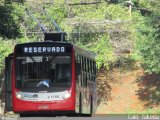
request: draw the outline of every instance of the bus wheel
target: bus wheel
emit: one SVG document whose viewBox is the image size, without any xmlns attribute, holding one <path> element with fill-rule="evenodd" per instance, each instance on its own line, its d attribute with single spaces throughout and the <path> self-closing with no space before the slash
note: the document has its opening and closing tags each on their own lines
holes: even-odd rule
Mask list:
<svg viewBox="0 0 160 120">
<path fill-rule="evenodd" d="M 80 93 L 79 102 L 79 114 L 81 117 L 82 111 L 82 102 L 81 95 Z"/>
<path fill-rule="evenodd" d="M 89 116 L 91 117 L 93 112 L 93 104 L 92 95 L 91 97 L 90 108 L 90 112 Z"/>
</svg>

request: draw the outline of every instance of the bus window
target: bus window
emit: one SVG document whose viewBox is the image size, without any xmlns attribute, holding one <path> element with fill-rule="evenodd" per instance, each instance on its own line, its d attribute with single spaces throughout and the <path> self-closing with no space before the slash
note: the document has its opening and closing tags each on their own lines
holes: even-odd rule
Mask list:
<svg viewBox="0 0 160 120">
<path fill-rule="evenodd" d="M 86 71 L 87 81 L 89 81 L 89 60 L 90 59 L 86 58 L 86 66 L 87 70 Z"/>
<path fill-rule="evenodd" d="M 86 58 L 84 56 L 83 60 L 84 68 L 84 72 L 86 72 Z"/>
<path fill-rule="evenodd" d="M 85 67 L 84 78 L 84 86 L 87 86 L 87 59 L 88 58 L 84 57 L 84 63 Z"/>
<path fill-rule="evenodd" d="M 82 68 L 83 66 L 82 75 L 82 86 L 84 86 L 85 82 L 84 83 L 85 79 L 85 60 L 83 56 L 82 57 Z"/>
<path fill-rule="evenodd" d="M 75 54 L 75 61 L 77 64 L 78 60 L 78 54 Z"/>
<path fill-rule="evenodd" d="M 54 81 L 58 83 L 59 82 L 69 82 L 71 76 L 70 73 L 70 69 L 67 69 L 71 66 L 68 64 L 56 64 L 56 75 L 57 79 Z"/>
<path fill-rule="evenodd" d="M 88 72 L 90 75 L 90 59 L 87 59 L 88 63 L 87 61 L 88 67 Z"/>
<path fill-rule="evenodd" d="M 93 78 L 94 82 L 96 78 L 96 64 L 94 60 L 93 65 L 93 70 L 94 80 Z"/>
<path fill-rule="evenodd" d="M 91 59 L 90 63 L 91 62 L 90 64 L 91 68 L 91 81 L 94 81 L 94 77 L 93 68 L 93 61 Z"/>
<path fill-rule="evenodd" d="M 91 62 L 93 61 L 89 60 L 89 79 L 92 80 L 92 75 Z"/>
<path fill-rule="evenodd" d="M 82 55 L 82 61 L 81 59 L 82 63 L 83 73 L 85 70 L 85 66 L 84 61 L 84 57 Z"/>
<path fill-rule="evenodd" d="M 16 77 L 16 87 L 22 90 L 29 90 L 33 89 L 35 90 L 38 88 L 44 88 L 48 89 L 54 87 L 70 87 L 71 83 L 71 60 L 70 56 L 25 56 L 23 57 L 17 57 L 16 64 L 16 72 L 17 70 Z"/>
<path fill-rule="evenodd" d="M 83 56 L 81 56 L 81 86 L 83 86 L 84 73 L 84 69 L 83 60 Z"/>
<path fill-rule="evenodd" d="M 91 74 L 93 74 L 93 60 L 91 60 Z"/>
<path fill-rule="evenodd" d="M 77 55 L 77 63 L 80 63 L 80 55 Z"/>
<path fill-rule="evenodd" d="M 88 58 L 85 58 L 85 61 L 86 73 L 88 73 Z"/>
</svg>

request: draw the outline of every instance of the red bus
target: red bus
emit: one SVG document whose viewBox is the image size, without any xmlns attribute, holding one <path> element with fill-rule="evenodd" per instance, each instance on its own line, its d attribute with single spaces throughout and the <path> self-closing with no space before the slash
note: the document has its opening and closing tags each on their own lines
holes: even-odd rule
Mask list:
<svg viewBox="0 0 160 120">
<path fill-rule="evenodd" d="M 5 60 L 5 75 L 6 107 L 6 111 L 13 111 L 21 115 L 31 113 L 77 113 L 81 115 L 83 114 L 92 116 L 91 115 L 95 113 L 97 105 L 96 75 L 96 69 L 95 54 L 80 48 L 73 44 L 65 42 L 57 41 L 46 41 L 42 42 L 33 42 L 29 43 L 17 44 L 14 49 L 14 52 L 8 56 Z"/>
</svg>

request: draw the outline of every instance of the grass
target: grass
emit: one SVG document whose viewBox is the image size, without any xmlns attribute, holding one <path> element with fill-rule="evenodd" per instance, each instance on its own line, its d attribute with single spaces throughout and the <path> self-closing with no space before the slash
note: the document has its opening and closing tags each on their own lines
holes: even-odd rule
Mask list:
<svg viewBox="0 0 160 120">
<path fill-rule="evenodd" d="M 136 110 L 130 109 L 129 108 L 126 112 L 126 114 L 156 114 L 160 115 L 160 107 L 156 109 L 155 108 L 147 109 L 141 112 Z"/>
</svg>

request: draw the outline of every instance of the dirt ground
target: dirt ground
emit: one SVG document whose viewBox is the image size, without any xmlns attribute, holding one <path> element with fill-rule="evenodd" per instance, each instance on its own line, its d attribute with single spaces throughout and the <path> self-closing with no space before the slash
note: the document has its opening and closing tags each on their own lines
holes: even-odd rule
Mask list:
<svg viewBox="0 0 160 120">
<path fill-rule="evenodd" d="M 158 96 L 157 98 L 155 95 L 155 92 L 160 93 L 158 88 L 160 88 L 158 86 L 160 83 L 159 75 L 155 74 L 150 75 L 146 75 L 143 70 L 144 69 L 136 69 L 138 70 L 134 70 L 126 72 L 121 72 L 118 70 L 114 70 L 109 76 L 109 80 L 107 77 L 105 84 L 109 84 L 107 86 L 111 89 L 105 94 L 108 94 L 109 97 L 106 99 L 105 103 L 103 102 L 100 103 L 97 110 L 96 114 L 141 114 L 145 113 L 155 114 L 160 113 L 159 100 L 160 100 Z M 155 98 L 154 98 L 150 96 L 155 96 Z M 153 101 L 157 100 L 157 102 L 155 102 Z M 103 77 L 101 78 L 104 78 L 104 74 Z"/>
</svg>

